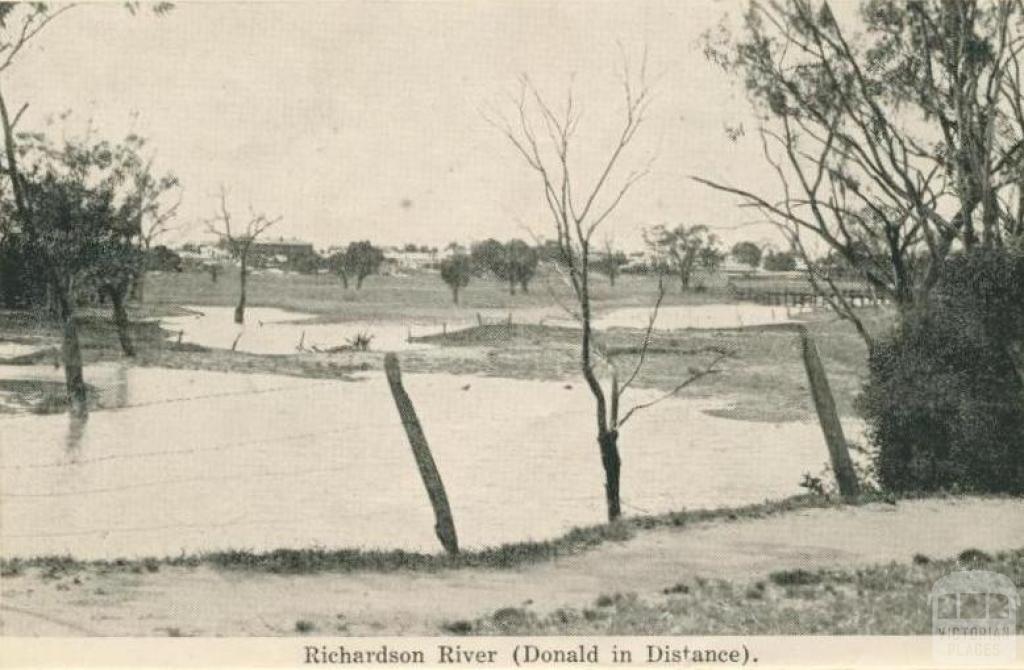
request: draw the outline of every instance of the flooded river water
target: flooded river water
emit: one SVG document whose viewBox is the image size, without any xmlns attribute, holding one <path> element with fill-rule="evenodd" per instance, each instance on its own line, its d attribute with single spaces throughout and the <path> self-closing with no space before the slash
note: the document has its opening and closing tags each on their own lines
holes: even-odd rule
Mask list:
<svg viewBox="0 0 1024 670">
<path fill-rule="evenodd" d="M 184 341 L 212 348 L 229 349 L 259 354 L 290 354 L 296 352 L 300 344 L 308 349 L 316 347 L 322 349 L 340 346 L 362 334 L 372 335 L 371 349 L 377 351 L 400 351 L 425 348 L 430 344 L 408 340 L 410 335 L 418 337 L 440 333 L 445 328 L 452 331 L 476 325 L 476 313 L 451 318 L 444 322 L 436 320 L 408 321 L 389 320 L 318 323 L 311 321 L 313 315 L 272 308 L 247 308 L 245 324 L 233 323 L 233 308 L 191 306 L 189 314 L 163 319 L 163 325 L 175 338 L 178 332 Z M 791 322 L 798 312 L 796 307 L 758 305 L 745 303 L 664 306 L 659 310 L 656 327 L 661 330 L 731 328 Z M 596 317 L 593 324 L 597 329 L 620 328 L 647 328 L 651 312 L 649 308 L 623 308 L 609 311 Z M 511 313 L 513 321 L 574 327 L 578 325 L 564 316 L 538 318 L 533 314 Z M 505 312 L 488 310 L 481 315 L 488 320 L 503 320 Z"/>
<path fill-rule="evenodd" d="M 361 547 L 437 551 L 432 513 L 382 373 L 369 373 L 353 382 L 278 376 L 125 367 L 109 364 L 89 367 L 89 380 L 105 394 L 103 405 L 119 407 L 93 412 L 85 424 L 63 415 L 0 415 L 0 543 L 4 557 L 67 553 L 81 558 L 156 555 L 229 548 L 262 550 L 283 547 Z M 555 536 L 575 526 L 604 521 L 603 477 L 594 436 L 593 402 L 584 385 L 435 374 L 409 375 L 405 378 L 445 481 L 463 547 L 475 547 Z M 749 424 L 706 414 L 707 401 L 670 399 L 636 416 L 621 434 L 624 510 L 629 514 L 752 503 L 797 493 L 802 472 L 818 472 L 828 455 L 815 423 Z M 61 380 L 61 371 L 45 366 L 0 366 L 0 379 Z M 640 402 L 653 396 L 638 392 L 631 400 Z"/>
</svg>

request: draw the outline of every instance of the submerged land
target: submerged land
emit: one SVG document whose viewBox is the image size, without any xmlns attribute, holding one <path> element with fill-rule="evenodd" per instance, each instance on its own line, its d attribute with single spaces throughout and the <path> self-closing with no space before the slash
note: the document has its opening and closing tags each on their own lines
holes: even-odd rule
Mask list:
<svg viewBox="0 0 1024 670">
<path fill-rule="evenodd" d="M 0 619 L 4 635 L 259 635 L 729 633 L 918 634 L 931 631 L 926 596 L 934 580 L 957 568 L 979 566 L 1009 575 L 1019 587 L 1024 584 L 1024 504 L 1018 499 L 955 496 L 899 500 L 871 494 L 843 503 L 824 490 L 756 505 L 717 505 L 710 511 L 682 509 L 654 514 L 632 511 L 621 522 L 577 528 L 558 537 L 467 550 L 455 557 L 430 552 L 362 549 L 340 536 L 327 546 L 263 551 L 243 547 L 145 558 L 138 555 L 87 560 L 69 554 L 8 557 L 2 560 Z M 257 274 L 250 279 L 250 305 L 292 311 L 303 324 L 435 324 L 424 334 L 408 333 L 417 345 L 398 352 L 403 371 L 558 382 L 568 389 L 580 384 L 576 333 L 561 307 L 569 296 L 554 277 L 539 278 L 529 293 L 512 296 L 498 282 L 473 281 L 457 308 L 437 276 L 373 277 L 361 291 L 344 290 L 329 276 Z M 752 432 L 781 422 L 815 422 L 793 321 L 806 327 L 818 344 L 843 421 L 857 424 L 856 398 L 865 376 L 866 348 L 852 327 L 825 311 L 792 311 L 785 322 L 704 330 L 656 331 L 647 364 L 637 378 L 638 389 L 667 392 L 686 374 L 725 350 L 730 355 L 720 372 L 680 391 L 681 397 L 716 401 L 706 412 L 743 422 Z M 87 383 L 90 365 L 106 364 L 351 381 L 382 368 L 382 350 L 324 353 L 307 349 L 271 354 L 199 345 L 163 326 L 164 320 L 206 307 L 231 307 L 238 288 L 229 275 L 214 284 L 205 273 L 167 273 L 148 276 L 144 303 L 132 305 L 132 333 L 138 355 L 125 362 L 108 315 L 100 308 L 85 310 L 81 323 Z M 40 315 L 0 311 L 0 340 L 33 349 L 0 356 L 0 367 L 51 365 L 56 360 L 54 328 Z M 8 375 L 0 383 L 0 412 L 10 415 L 64 412 L 60 386 L 31 386 Z M 614 288 L 603 282 L 594 290 L 597 314 L 653 305 L 658 289 L 651 278 L 626 276 Z M 602 345 L 628 352 L 644 340 L 644 320 L 631 327 L 605 329 Z M 722 293 L 683 293 L 669 288 L 661 309 L 732 301 Z M 891 317 L 884 306 L 863 308 L 868 327 L 883 330 Z M 116 409 L 124 399 L 96 388 L 92 398 L 96 410 Z M 678 472 L 679 487 L 701 472 Z"/>
</svg>

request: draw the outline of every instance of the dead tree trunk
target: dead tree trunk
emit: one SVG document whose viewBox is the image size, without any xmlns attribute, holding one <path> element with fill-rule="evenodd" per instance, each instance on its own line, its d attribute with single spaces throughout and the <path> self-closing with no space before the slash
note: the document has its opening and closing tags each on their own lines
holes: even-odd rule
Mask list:
<svg viewBox="0 0 1024 670">
<path fill-rule="evenodd" d="M 244 315 L 246 304 L 247 277 L 248 273 L 247 268 L 247 262 L 245 256 L 243 255 L 240 262 L 240 297 L 234 313 L 234 322 L 241 325 L 244 321 Z"/>
<path fill-rule="evenodd" d="M 454 522 L 441 477 L 438 471 L 425 436 L 412 403 L 402 384 L 399 364 L 395 353 L 387 353 L 384 363 L 387 379 L 422 479 L 435 515 L 435 532 L 444 549 L 451 555 L 458 554 L 458 543 Z"/>
<path fill-rule="evenodd" d="M 85 417 L 88 413 L 87 389 L 84 380 L 82 359 L 77 328 L 71 296 L 60 288 L 55 286 L 59 303 L 62 326 L 62 355 L 65 372 L 66 385 L 71 414 L 77 417 Z"/>
<path fill-rule="evenodd" d="M 1009 347 L 1011 360 L 1023 387 L 1024 385 L 1024 342 L 1013 342 Z"/>
<path fill-rule="evenodd" d="M 800 333 L 803 359 L 815 407 L 828 448 L 833 472 L 842 497 L 855 497 L 861 492 L 849 453 L 848 444 L 845 439 L 825 370 L 821 362 L 815 343 L 805 327 L 801 326 Z"/>
<path fill-rule="evenodd" d="M 140 304 L 144 303 L 145 279 L 145 269 L 140 269 L 136 275 L 132 284 L 132 295 L 134 300 Z"/>
<path fill-rule="evenodd" d="M 127 286 L 123 285 L 120 286 L 108 285 L 105 287 L 107 294 L 111 299 L 113 315 L 113 320 L 117 330 L 119 340 L 123 354 L 127 357 L 135 357 L 135 352 L 129 329 L 130 324 L 124 304 L 124 299 L 127 292 Z"/>
<path fill-rule="evenodd" d="M 617 445 L 618 431 L 599 432 L 598 440 L 602 462 L 606 480 L 605 484 L 607 512 L 609 521 L 615 521 L 621 516 L 620 495 L 620 479 L 621 461 Z"/>
</svg>

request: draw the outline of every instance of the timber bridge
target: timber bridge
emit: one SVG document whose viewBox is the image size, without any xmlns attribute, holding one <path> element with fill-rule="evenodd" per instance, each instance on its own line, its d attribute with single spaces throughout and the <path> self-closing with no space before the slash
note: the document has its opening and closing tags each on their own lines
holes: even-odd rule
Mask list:
<svg viewBox="0 0 1024 670">
<path fill-rule="evenodd" d="M 728 288 L 736 299 L 771 305 L 814 306 L 826 306 L 825 300 L 807 279 L 745 279 L 729 281 Z M 854 306 L 876 306 L 888 303 L 888 299 L 880 295 L 864 282 L 847 281 L 835 281 L 835 286 L 844 299 Z"/>
</svg>

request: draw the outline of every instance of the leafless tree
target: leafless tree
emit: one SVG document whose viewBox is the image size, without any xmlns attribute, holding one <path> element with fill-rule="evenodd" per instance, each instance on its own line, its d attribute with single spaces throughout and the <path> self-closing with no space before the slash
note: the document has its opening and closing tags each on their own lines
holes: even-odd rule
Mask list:
<svg viewBox="0 0 1024 670">
<path fill-rule="evenodd" d="M 175 176 L 169 173 L 159 177 L 154 176 L 152 169 L 153 161 L 151 157 L 133 176 L 133 186 L 136 194 L 138 210 L 137 238 L 139 249 L 143 256 L 142 268 L 132 283 L 134 298 L 140 302 L 144 302 L 145 272 L 145 265 L 155 241 L 172 229 L 183 198 L 184 190 Z M 166 194 L 171 194 L 171 200 L 164 199 Z"/>
<path fill-rule="evenodd" d="M 253 245 L 262 233 L 281 220 L 281 216 L 271 219 L 264 214 L 255 212 L 250 205 L 249 218 L 243 230 L 232 229 L 232 216 L 228 207 L 226 189 L 222 186 L 219 193 L 219 210 L 213 218 L 207 221 L 207 230 L 219 238 L 222 243 L 239 262 L 240 292 L 239 301 L 234 313 L 234 321 L 239 324 L 243 323 L 246 304 L 249 255 Z"/>
<path fill-rule="evenodd" d="M 617 279 L 621 273 L 622 267 L 627 264 L 628 260 L 624 252 L 616 247 L 614 238 L 610 235 L 606 235 L 603 241 L 600 259 L 597 269 L 608 277 L 610 286 L 615 287 Z"/>
<path fill-rule="evenodd" d="M 511 120 L 503 116 L 488 119 L 509 141 L 530 169 L 536 173 L 556 234 L 558 252 L 577 306 L 568 310 L 580 322 L 580 363 L 583 376 L 596 404 L 597 439 L 605 475 L 605 488 L 608 519 L 613 521 L 621 515 L 620 490 L 621 459 L 618 444 L 619 430 L 639 411 L 670 397 L 698 379 L 715 371 L 721 356 L 717 357 L 705 368 L 697 370 L 665 395 L 622 411 L 624 393 L 634 384 L 646 360 L 657 312 L 664 294 L 661 289 L 636 361 L 622 378 L 615 356 L 609 355 L 592 326 L 591 271 L 591 249 L 593 236 L 615 211 L 635 184 L 647 174 L 650 164 L 633 170 L 618 178 L 621 160 L 630 148 L 644 120 L 652 96 L 646 82 L 646 55 L 639 72 L 634 74 L 624 58 L 622 86 L 625 105 L 624 116 L 612 150 L 601 165 L 595 182 L 584 190 L 575 179 L 571 155 L 580 117 L 572 91 L 567 94 L 564 108 L 559 113 L 546 101 L 527 76 L 521 78 L 520 94 L 514 101 L 514 116 Z M 611 377 L 606 389 L 601 377 L 604 373 Z"/>
</svg>

